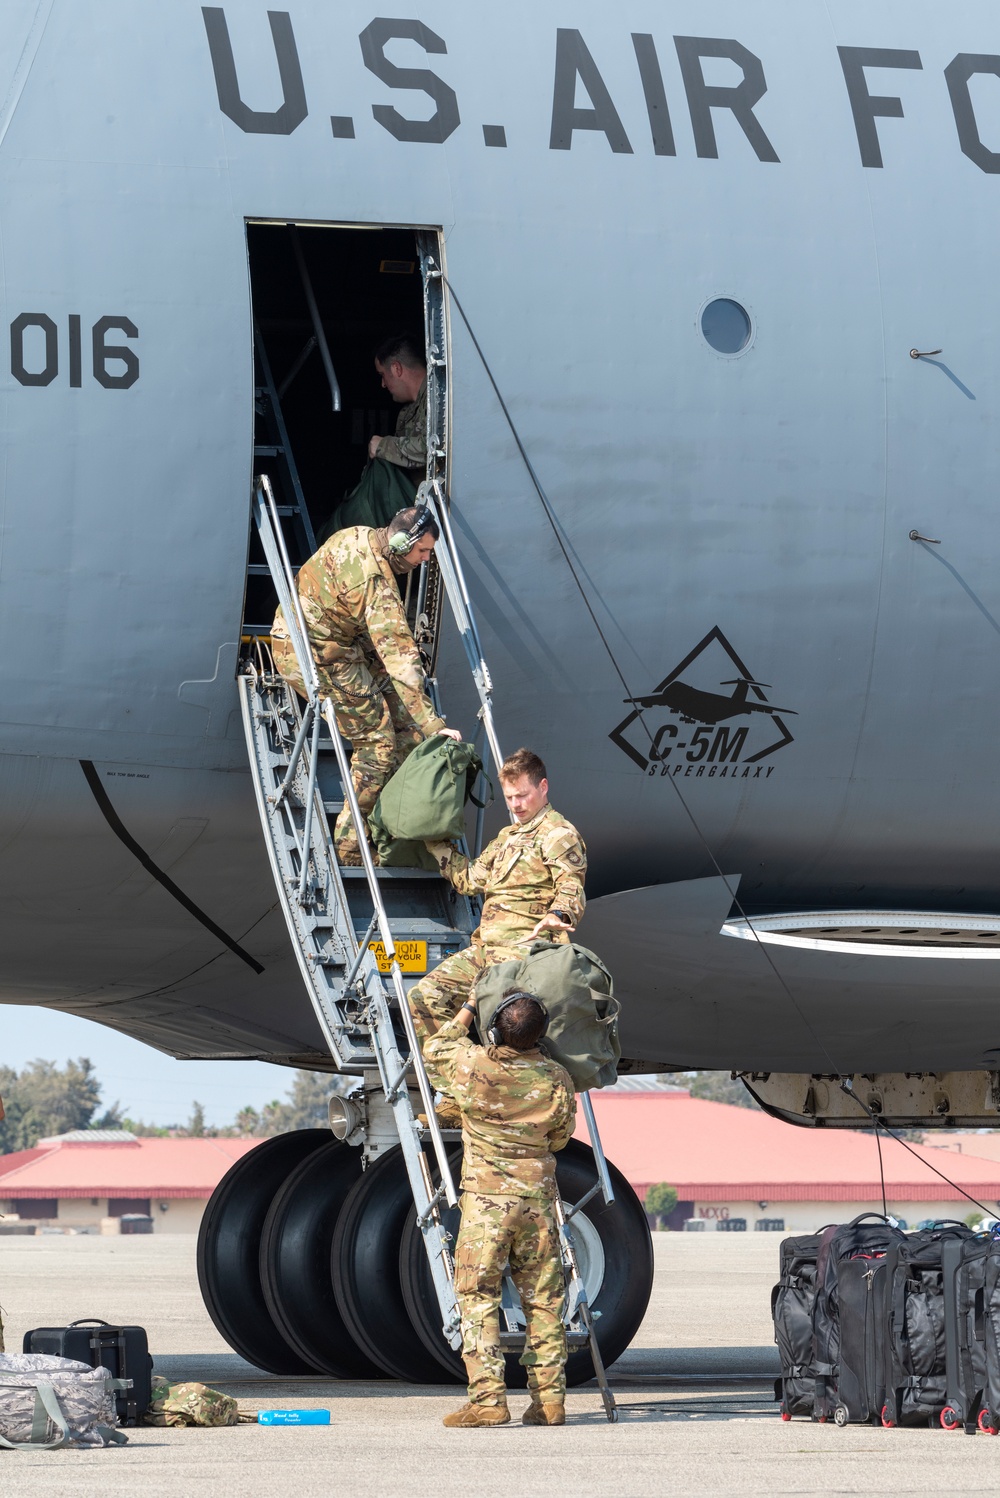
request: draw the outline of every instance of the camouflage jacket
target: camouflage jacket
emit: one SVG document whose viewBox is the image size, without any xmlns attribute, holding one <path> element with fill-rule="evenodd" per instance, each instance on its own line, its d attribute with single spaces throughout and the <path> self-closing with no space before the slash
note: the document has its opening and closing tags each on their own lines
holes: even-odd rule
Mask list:
<svg viewBox="0 0 1000 1498">
<path fill-rule="evenodd" d="M 576 1103 L 572 1081 L 564 1068 L 537 1049 L 522 1052 L 509 1047 L 483 1047 L 475 1043 L 458 1017 L 442 1026 L 426 1043 L 423 1051 L 446 1081 L 446 1090 L 461 1110 L 463 1137 L 462 1189 L 474 1193 L 552 1199 L 555 1191 L 555 1163 L 552 1152 L 564 1149 L 574 1130 Z"/>
<path fill-rule="evenodd" d="M 427 383 L 425 378 L 416 399 L 404 405 L 398 415 L 394 435 L 381 437 L 377 450 L 377 456 L 398 466 L 409 468 L 422 468 L 426 465 L 427 453 Z"/>
<path fill-rule="evenodd" d="M 410 715 L 427 736 L 446 726 L 436 714 L 424 688 L 424 668 L 405 615 L 396 578 L 387 557 L 378 549 L 378 531 L 365 527 L 353 527 L 337 532 L 299 569 L 298 590 L 316 663 L 335 675 L 339 662 L 355 662 L 368 649 L 374 649 Z M 280 607 L 271 630 L 276 638 L 288 637 Z"/>
<path fill-rule="evenodd" d="M 550 909 L 565 912 L 576 927 L 585 909 L 584 882 L 587 864 L 585 845 L 573 825 L 547 804 L 530 822 L 508 824 L 474 861 L 448 842 L 427 843 L 443 875 L 461 894 L 485 894 L 480 925 L 475 936 L 486 945 L 507 945 L 524 940 Z"/>
</svg>

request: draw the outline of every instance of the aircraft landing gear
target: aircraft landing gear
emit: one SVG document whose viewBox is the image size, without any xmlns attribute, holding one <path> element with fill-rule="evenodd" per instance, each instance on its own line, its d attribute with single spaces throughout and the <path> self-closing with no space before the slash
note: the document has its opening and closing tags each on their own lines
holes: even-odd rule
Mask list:
<svg viewBox="0 0 1000 1498">
<path fill-rule="evenodd" d="M 401 1153 L 394 1149 L 362 1171 L 360 1150 L 331 1139 L 327 1129 L 299 1131 L 265 1141 L 233 1166 L 209 1200 L 197 1245 L 199 1281 L 208 1312 L 222 1335 L 241 1356 L 272 1373 L 364 1378 L 387 1376 L 418 1383 L 465 1382 L 461 1357 L 446 1344 Z M 605 1363 L 612 1363 L 633 1339 L 645 1311 L 652 1283 L 652 1246 L 644 1211 L 622 1174 L 609 1164 L 617 1201 L 608 1209 L 597 1195 L 573 1221 L 574 1241 L 590 1304 L 599 1315 L 596 1333 Z M 561 1195 L 568 1204 L 579 1200 L 596 1180 L 592 1150 L 574 1139 L 556 1160 Z M 568 1383 L 579 1384 L 594 1376 L 588 1349 L 572 1350 L 567 1367 Z M 525 1386 L 515 1352 L 507 1357 L 509 1387 Z M 457 1211 L 449 1229 L 457 1235 Z"/>
<path fill-rule="evenodd" d="M 313 1374 L 319 1370 L 292 1348 L 271 1317 L 262 1290 L 258 1258 L 263 1225 L 276 1192 L 303 1160 L 330 1139 L 327 1129 L 296 1131 L 264 1141 L 232 1166 L 217 1187 L 206 1208 L 199 1233 L 197 1263 L 200 1288 L 209 1314 L 220 1333 L 239 1355 L 259 1367 L 278 1374 Z"/>
</svg>

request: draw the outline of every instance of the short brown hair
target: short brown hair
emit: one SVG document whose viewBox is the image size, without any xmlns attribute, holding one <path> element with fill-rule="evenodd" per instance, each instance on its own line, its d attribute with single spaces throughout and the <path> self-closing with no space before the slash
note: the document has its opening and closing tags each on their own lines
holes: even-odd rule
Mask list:
<svg viewBox="0 0 1000 1498">
<path fill-rule="evenodd" d="M 500 768 L 499 777 L 501 781 L 514 781 L 526 776 L 536 788 L 543 779 L 547 779 L 546 767 L 540 757 L 529 749 L 522 747 L 507 757 Z"/>
<path fill-rule="evenodd" d="M 540 1002 L 529 994 L 517 999 L 499 1012 L 494 1022 L 502 1044 L 520 1051 L 532 1050 L 537 1044 L 545 1028 L 546 1014 Z M 519 990 L 506 990 L 504 997 Z"/>
<path fill-rule="evenodd" d="M 412 506 L 397 512 L 388 525 L 387 530 L 388 535 L 392 536 L 403 531 L 409 531 L 416 522 L 419 507 Z M 432 536 L 435 540 L 439 539 L 440 531 L 438 524 L 434 519 L 430 518 L 423 532 Z"/>
</svg>

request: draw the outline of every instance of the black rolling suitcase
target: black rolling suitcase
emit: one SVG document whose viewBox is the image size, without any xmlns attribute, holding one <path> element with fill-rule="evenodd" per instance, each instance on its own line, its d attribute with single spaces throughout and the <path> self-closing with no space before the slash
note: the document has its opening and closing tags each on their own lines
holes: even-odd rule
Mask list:
<svg viewBox="0 0 1000 1498">
<path fill-rule="evenodd" d="M 797 1415 L 812 1415 L 815 1395 L 816 1371 L 813 1362 L 813 1315 L 816 1292 L 817 1259 L 823 1238 L 823 1230 L 819 1233 L 783 1239 L 779 1249 L 779 1280 L 772 1290 L 771 1307 L 775 1339 L 779 1352 L 782 1376 L 775 1382 L 775 1399 L 780 1401 L 781 1419 L 788 1420 Z"/>
<path fill-rule="evenodd" d="M 885 1345 L 887 1333 L 886 1256 L 892 1246 L 906 1241 L 904 1234 L 879 1214 L 867 1213 L 840 1227 L 824 1231 L 817 1261 L 817 1289 L 814 1311 L 813 1365 L 817 1373 L 813 1417 L 822 1423 L 832 1415 L 836 1424 L 880 1422 L 885 1401 Z"/>
<path fill-rule="evenodd" d="M 973 1434 L 986 1400 L 986 1351 L 984 1321 L 984 1286 L 986 1265 L 991 1246 L 990 1239 L 977 1234 L 971 1241 L 945 1245 L 943 1257 L 946 1295 L 950 1296 L 954 1311 L 945 1321 L 946 1357 L 946 1404 L 938 1418 L 945 1429 L 965 1428 L 967 1433 Z"/>
<path fill-rule="evenodd" d="M 986 1376 L 982 1407 L 978 1414 L 979 1429 L 991 1435 L 1000 1434 L 1000 1240 L 993 1238 L 984 1262 L 981 1321 L 985 1347 L 985 1368 Z"/>
<path fill-rule="evenodd" d="M 984 1242 L 962 1223 L 941 1223 L 890 1246 L 885 1259 L 887 1322 L 884 1344 L 884 1404 L 881 1422 L 888 1427 L 928 1423 L 953 1428 L 966 1420 L 957 1410 L 971 1408 L 976 1390 L 966 1391 L 967 1372 L 962 1353 L 972 1356 L 972 1350 L 962 1347 L 968 1328 L 968 1305 L 962 1315 L 960 1273 L 965 1253 L 978 1251 L 981 1257 Z M 949 1387 L 955 1391 L 956 1405 L 949 1401 Z"/>
<path fill-rule="evenodd" d="M 96 1318 L 84 1318 L 61 1328 L 44 1327 L 25 1333 L 22 1350 L 26 1353 L 40 1353 L 68 1358 L 94 1366 L 104 1366 L 116 1379 L 131 1380 L 131 1386 L 116 1395 L 119 1424 L 135 1426 L 150 1405 L 152 1360 L 148 1352 L 147 1334 L 143 1328 L 135 1326 L 116 1326 Z"/>
</svg>

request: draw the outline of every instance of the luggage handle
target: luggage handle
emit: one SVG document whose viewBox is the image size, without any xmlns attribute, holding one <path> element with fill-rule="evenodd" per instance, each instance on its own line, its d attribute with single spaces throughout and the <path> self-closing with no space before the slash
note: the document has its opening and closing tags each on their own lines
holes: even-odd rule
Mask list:
<svg viewBox="0 0 1000 1498">
<path fill-rule="evenodd" d="M 470 791 L 468 799 L 473 805 L 479 809 L 485 810 L 492 806 L 495 800 L 495 789 L 491 779 L 481 767 L 480 773 L 487 784 L 489 788 L 489 799 L 484 801 L 479 799 L 474 792 Z"/>
<path fill-rule="evenodd" d="M 68 1323 L 68 1327 L 74 1327 L 90 1325 L 96 1325 L 104 1327 L 111 1327 L 113 1324 L 101 1318 L 81 1318 L 72 1322 Z"/>
<path fill-rule="evenodd" d="M 59 1404 L 52 1383 L 40 1382 L 34 1386 L 26 1385 L 20 1387 L 34 1387 L 35 1402 L 30 1439 L 26 1442 L 13 1442 L 0 1435 L 0 1447 L 12 1450 L 53 1450 L 68 1443 L 69 1433 L 68 1423 Z M 56 1438 L 47 1442 L 42 1439 L 49 1421 L 56 1427 Z"/>
</svg>

